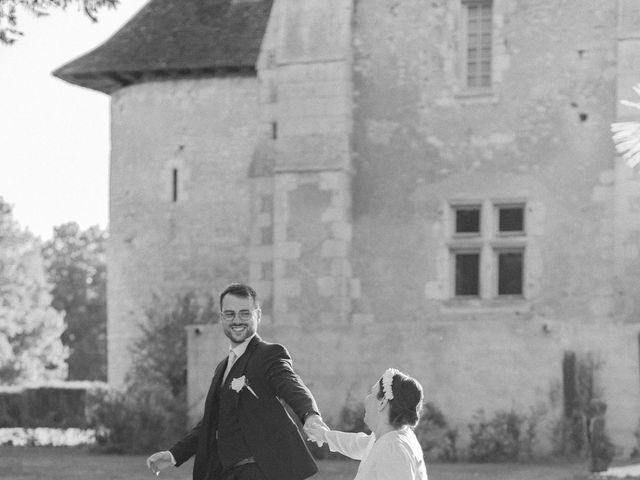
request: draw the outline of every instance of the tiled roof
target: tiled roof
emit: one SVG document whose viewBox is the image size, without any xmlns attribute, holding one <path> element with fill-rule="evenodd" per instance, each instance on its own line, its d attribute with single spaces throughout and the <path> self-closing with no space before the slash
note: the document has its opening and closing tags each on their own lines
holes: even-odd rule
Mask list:
<svg viewBox="0 0 640 480">
<path fill-rule="evenodd" d="M 253 73 L 266 27 L 273 0 L 152 0 L 126 24 L 103 44 L 86 54 L 57 69 L 52 74 L 68 82 L 107 93 L 127 85 L 151 79 L 189 75 L 220 75 Z"/>
</svg>

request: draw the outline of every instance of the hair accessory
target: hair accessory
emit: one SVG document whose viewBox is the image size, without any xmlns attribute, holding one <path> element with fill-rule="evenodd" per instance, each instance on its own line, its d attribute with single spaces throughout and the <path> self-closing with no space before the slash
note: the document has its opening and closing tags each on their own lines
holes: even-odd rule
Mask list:
<svg viewBox="0 0 640 480">
<path fill-rule="evenodd" d="M 382 384 L 384 397 L 388 402 L 394 398 L 392 387 L 393 381 L 393 377 L 401 372 L 399 370 L 392 368 L 388 368 L 384 373 L 382 377 Z"/>
</svg>

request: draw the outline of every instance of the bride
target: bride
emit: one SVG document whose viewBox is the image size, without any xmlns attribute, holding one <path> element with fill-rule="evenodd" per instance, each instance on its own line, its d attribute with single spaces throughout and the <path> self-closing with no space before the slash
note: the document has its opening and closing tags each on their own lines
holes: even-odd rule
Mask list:
<svg viewBox="0 0 640 480">
<path fill-rule="evenodd" d="M 370 392 L 365 399 L 365 422 L 372 432 L 369 436 L 363 433 L 351 433 L 336 431 L 319 426 L 306 432 L 311 441 L 327 443 L 331 451 L 338 452 L 361 462 L 355 480 L 427 480 L 426 468 L 421 447 L 412 429 L 418 423 L 423 399 L 422 387 L 416 380 L 395 369 L 387 369 L 379 380 L 372 387 Z"/>
</svg>

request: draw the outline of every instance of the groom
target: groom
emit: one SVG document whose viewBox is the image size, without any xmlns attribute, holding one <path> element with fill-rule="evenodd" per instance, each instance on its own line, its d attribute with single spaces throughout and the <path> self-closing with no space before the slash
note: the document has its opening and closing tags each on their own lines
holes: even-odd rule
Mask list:
<svg viewBox="0 0 640 480">
<path fill-rule="evenodd" d="M 221 323 L 225 334 L 230 340 L 230 355 L 218 364 L 205 402 L 204 415 L 200 421 L 187 435 L 168 450 L 155 453 L 147 459 L 147 465 L 156 475 L 170 465 L 180 466 L 195 454 L 192 480 L 301 480 L 315 474 L 318 470 L 295 424 L 282 405 L 281 400 L 287 404 L 304 425 L 305 431 L 315 426 L 324 425 L 312 394 L 293 370 L 290 356 L 282 345 L 264 342 L 257 334 L 261 313 L 256 293 L 249 285 L 231 284 L 220 294 Z"/>
</svg>

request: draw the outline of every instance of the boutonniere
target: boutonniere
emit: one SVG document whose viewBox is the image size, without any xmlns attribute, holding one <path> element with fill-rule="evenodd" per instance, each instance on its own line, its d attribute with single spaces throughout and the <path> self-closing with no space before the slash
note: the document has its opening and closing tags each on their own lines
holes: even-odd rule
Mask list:
<svg viewBox="0 0 640 480">
<path fill-rule="evenodd" d="M 254 396 L 257 400 L 259 398 L 249 384 L 247 379 L 244 375 L 237 378 L 233 378 L 230 385 L 231 389 L 238 393 L 244 388 L 247 388 Z"/>
</svg>

